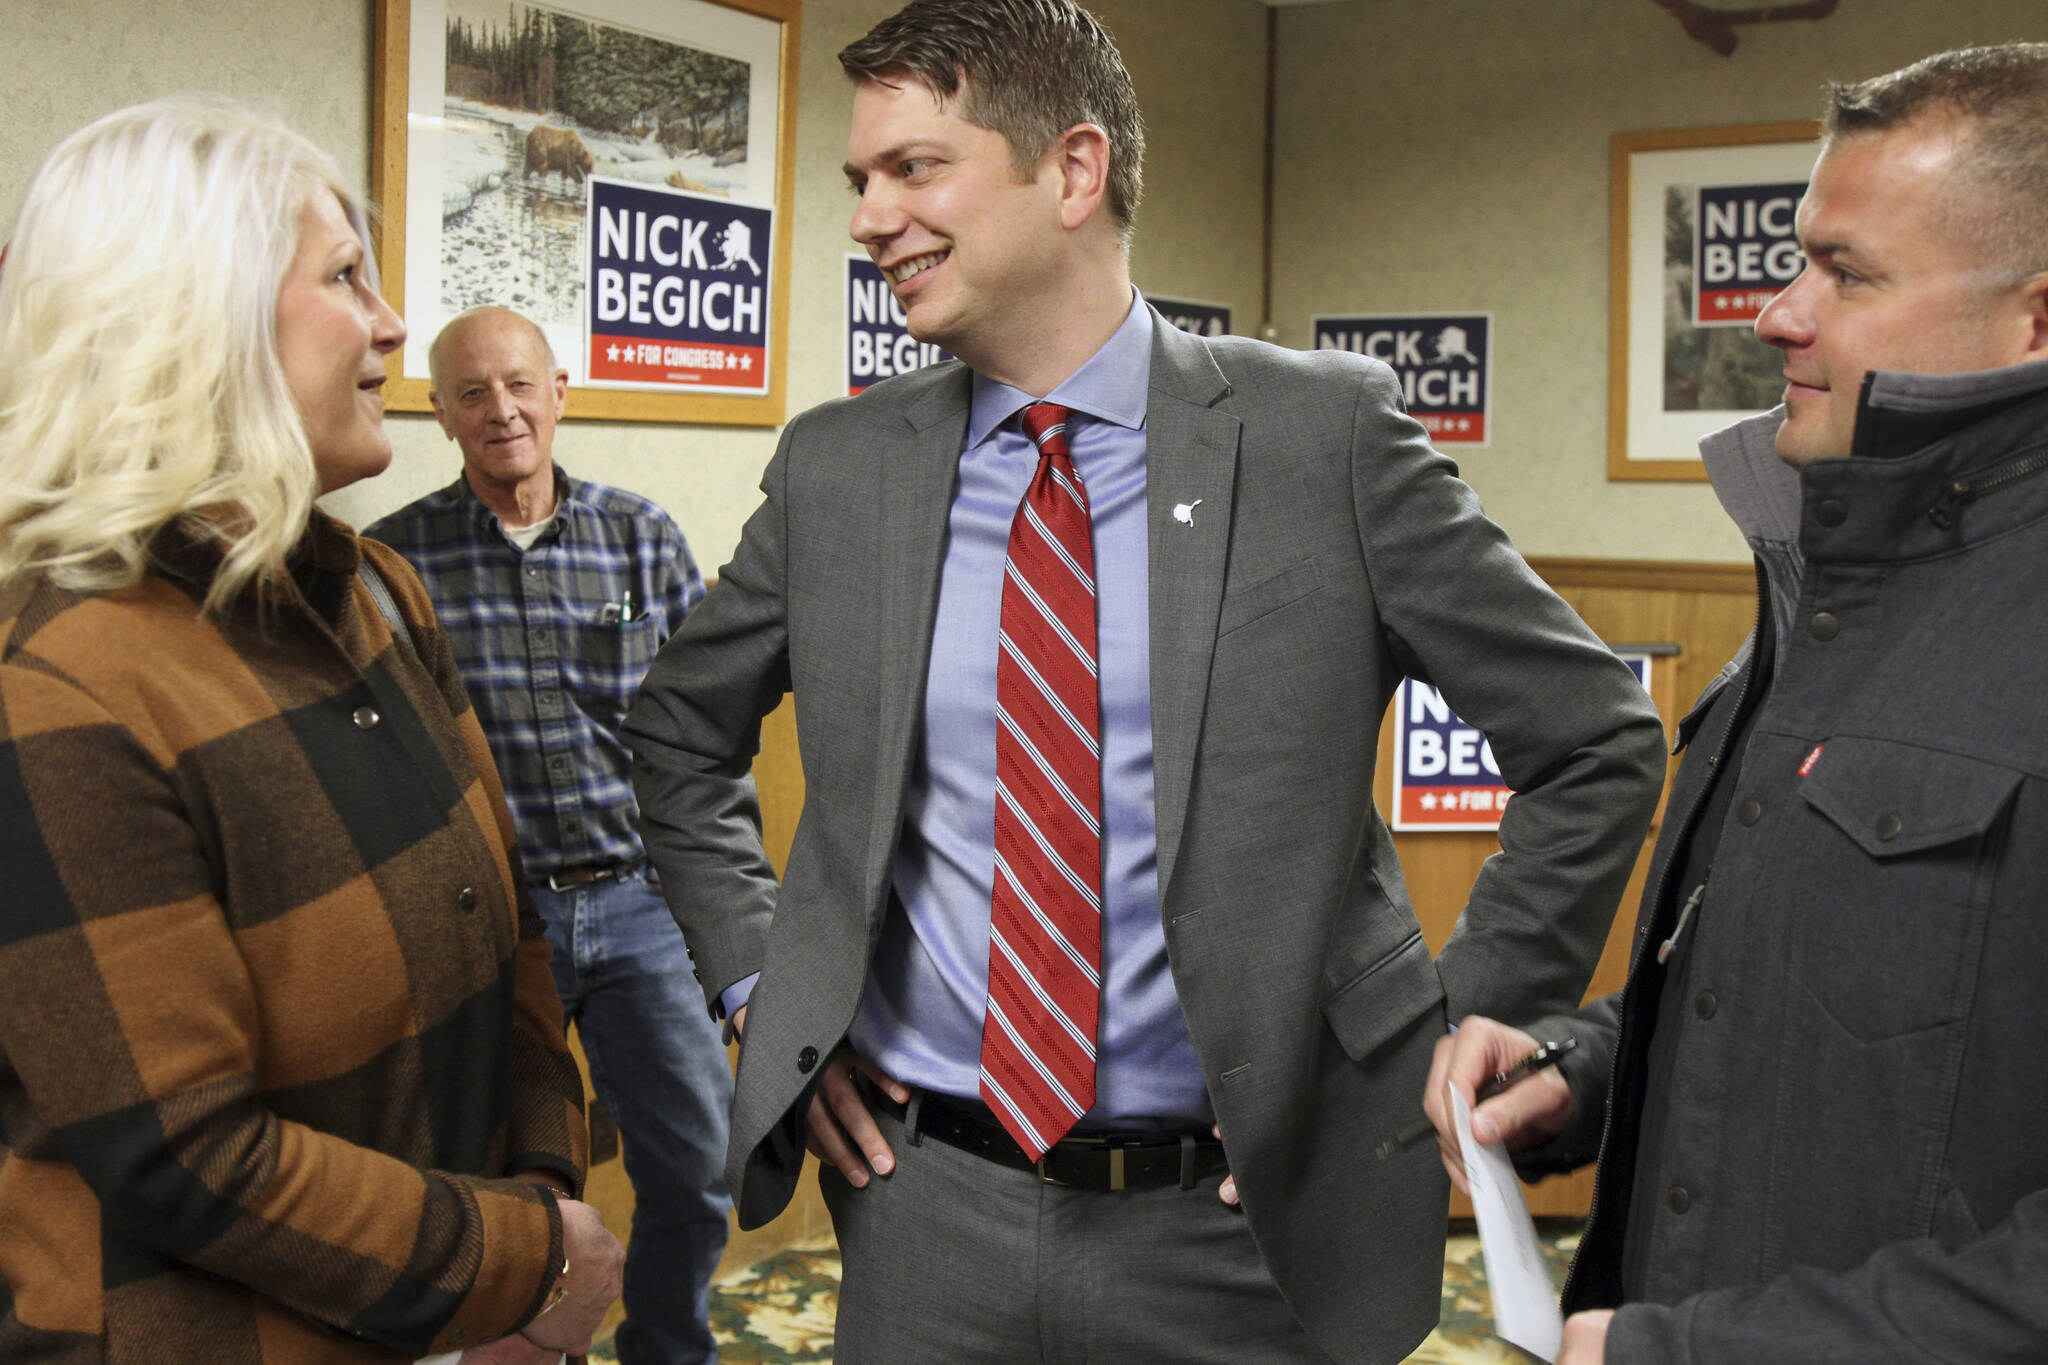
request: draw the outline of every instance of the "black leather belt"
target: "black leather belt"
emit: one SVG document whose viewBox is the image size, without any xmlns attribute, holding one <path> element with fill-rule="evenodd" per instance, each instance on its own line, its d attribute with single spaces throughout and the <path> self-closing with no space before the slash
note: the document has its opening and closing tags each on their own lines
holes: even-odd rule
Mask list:
<svg viewBox="0 0 2048 1365">
<path fill-rule="evenodd" d="M 1033 1161 L 985 1107 L 926 1092 L 914 1092 L 909 1105 L 900 1105 L 874 1087 L 862 1086 L 874 1107 L 904 1122 L 913 1146 L 927 1136 L 1001 1165 L 1034 1172 L 1043 1183 L 1102 1191 L 1141 1190 L 1175 1186 L 1190 1191 L 1205 1177 L 1227 1173 L 1228 1166 L 1222 1143 L 1205 1134 L 1113 1133 L 1083 1135 L 1062 1139 L 1040 1160 Z"/>
<path fill-rule="evenodd" d="M 615 880 L 633 871 L 640 864 L 632 862 L 620 864 L 589 864 L 558 870 L 547 875 L 544 880 L 549 889 L 558 893 L 603 881 Z"/>
</svg>

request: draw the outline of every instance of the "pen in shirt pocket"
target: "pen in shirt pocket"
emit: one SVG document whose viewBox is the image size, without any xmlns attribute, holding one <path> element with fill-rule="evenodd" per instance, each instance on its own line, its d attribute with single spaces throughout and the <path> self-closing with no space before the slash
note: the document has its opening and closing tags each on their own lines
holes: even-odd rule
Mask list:
<svg viewBox="0 0 2048 1365">
<path fill-rule="evenodd" d="M 630 589 L 626 589 L 618 602 L 605 602 L 598 613 L 597 623 L 601 626 L 611 627 L 622 631 L 636 619 L 633 614 L 633 597 Z"/>
</svg>

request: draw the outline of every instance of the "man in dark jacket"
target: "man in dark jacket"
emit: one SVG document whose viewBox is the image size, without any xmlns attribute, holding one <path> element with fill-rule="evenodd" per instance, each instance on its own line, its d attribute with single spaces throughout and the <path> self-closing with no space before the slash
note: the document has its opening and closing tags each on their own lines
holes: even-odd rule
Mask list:
<svg viewBox="0 0 2048 1365">
<path fill-rule="evenodd" d="M 2037 1054 L 2048 1001 L 2048 713 L 2038 696 L 2048 643 L 2038 624 L 2048 577 L 2048 447 L 2048 43 L 1946 52 L 1889 75 L 1832 90 L 1819 160 L 1798 216 L 1806 269 L 1763 313 L 1756 331 L 1785 355 L 1785 407 L 1708 438 L 1703 451 L 1717 492 L 1756 552 L 1761 595 L 1756 632 L 1680 726 L 1681 766 L 1644 901 L 1627 989 L 1576 1016 L 1513 1027 L 1475 1018 L 1440 1048 L 1427 1102 L 1457 1175 L 1444 1107 L 1446 1082 L 1464 1092 L 1545 1037 L 1577 1036 L 1568 1065 L 1511 1089 L 1474 1111 L 1475 1137 L 1505 1141 L 1529 1176 L 1601 1159 L 1592 1214 L 1566 1294 L 1564 1365 L 1592 1361 L 2043 1361 L 2048 1355 L 2048 1079 Z"/>
</svg>

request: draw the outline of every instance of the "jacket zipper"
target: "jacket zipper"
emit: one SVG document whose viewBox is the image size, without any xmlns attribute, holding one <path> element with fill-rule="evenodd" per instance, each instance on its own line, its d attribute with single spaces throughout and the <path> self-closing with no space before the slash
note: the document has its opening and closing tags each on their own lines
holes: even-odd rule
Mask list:
<svg viewBox="0 0 2048 1365">
<path fill-rule="evenodd" d="M 1735 732 L 1754 679 L 1756 662 L 1762 650 L 1761 634 L 1770 602 L 1767 572 L 1761 556 L 1755 560 L 1757 583 L 1757 608 L 1751 636 L 1758 641 L 1730 710 L 1728 724 L 1710 758 L 1710 767 L 1717 769 L 1714 780 L 1721 780 L 1718 770 Z M 1617 1015 L 1617 1039 L 1610 1065 L 1606 1109 L 1596 1160 L 1596 1173 L 1604 1163 L 1614 1124 L 1614 1101 L 1624 1054 L 1620 1031 L 1627 1027 L 1636 976 L 1636 961 L 1648 947 L 1647 925 L 1640 927 L 1641 938 L 1636 952 L 1632 954 L 1630 974 Z M 1678 853 L 1697 832 L 1695 826 L 1707 802 L 1697 799 L 1685 814 L 1680 838 L 1672 844 L 1672 858 L 1663 871 L 1653 907 L 1664 903 L 1672 893 L 1676 877 L 1684 866 Z M 1569 1301 L 1577 1287 L 1586 1243 L 1583 1236 L 1559 1298 L 1561 1302 Z M 1591 1231 L 1598 1215 L 1602 1182 L 1596 1175 L 1584 1228 Z M 1704 878 L 1698 892 L 1685 908 L 1690 912 L 1705 889 Z M 1685 925 L 1682 918 L 1672 940 Z"/>
<path fill-rule="evenodd" d="M 1966 480 L 1955 480 L 1946 484 L 1927 514 L 1932 523 L 1944 530 L 1951 528 L 1961 509 L 1969 503 L 2001 490 L 2010 484 L 2048 469 L 2048 447 L 2042 447 L 1990 467 Z"/>
</svg>

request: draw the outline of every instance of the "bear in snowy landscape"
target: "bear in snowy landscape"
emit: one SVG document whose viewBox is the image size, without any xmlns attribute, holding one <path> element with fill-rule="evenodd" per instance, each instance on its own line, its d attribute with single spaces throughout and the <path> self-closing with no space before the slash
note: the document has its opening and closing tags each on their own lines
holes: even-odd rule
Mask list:
<svg viewBox="0 0 2048 1365">
<path fill-rule="evenodd" d="M 526 143 L 524 171 L 528 176 L 558 171 L 566 178 L 580 182 L 593 170 L 594 158 L 575 130 L 539 125 L 530 130 Z"/>
</svg>

